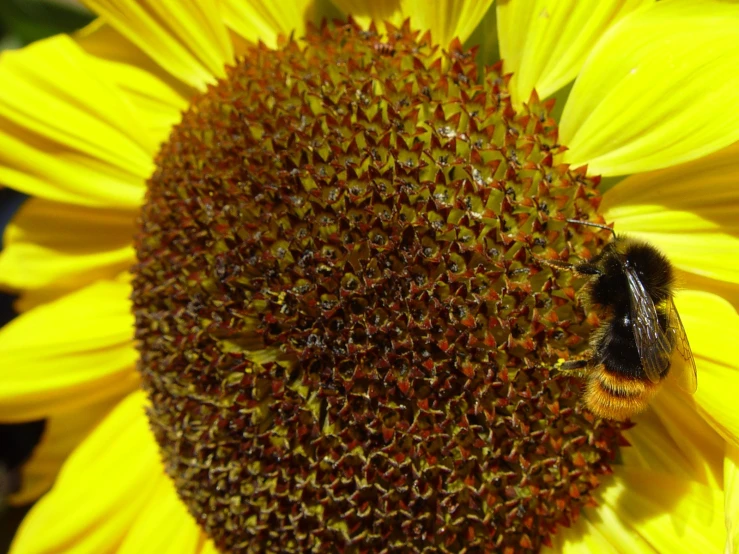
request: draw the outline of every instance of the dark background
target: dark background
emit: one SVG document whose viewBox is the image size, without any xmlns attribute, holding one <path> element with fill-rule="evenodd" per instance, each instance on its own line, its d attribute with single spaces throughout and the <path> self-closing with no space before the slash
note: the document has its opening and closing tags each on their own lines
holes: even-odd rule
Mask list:
<svg viewBox="0 0 739 554">
<path fill-rule="evenodd" d="M 91 15 L 74 0 L 0 0 L 0 59 L 4 50 L 20 48 L 29 43 L 58 33 L 71 32 L 82 27 L 91 21 Z M 43 433 L 44 421 L 37 421 L 18 425 L 0 425 L 0 552 L 6 553 L 16 528 L 29 507 L 6 507 L 3 496 L 18 483 L 18 468 L 30 454 Z M 24 195 L 3 187 L 0 191 L 0 231 L 4 230 L 9 220 L 24 201 Z M 15 316 L 12 296 L 0 292 L 0 325 L 4 325 Z"/>
</svg>

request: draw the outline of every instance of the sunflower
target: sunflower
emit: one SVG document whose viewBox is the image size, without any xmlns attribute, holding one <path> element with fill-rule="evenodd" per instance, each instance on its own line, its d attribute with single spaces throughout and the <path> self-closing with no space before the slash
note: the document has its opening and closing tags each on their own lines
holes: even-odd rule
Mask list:
<svg viewBox="0 0 739 554">
<path fill-rule="evenodd" d="M 503 1 L 296 2 L 90 0 L 100 19 L 78 34 L 58 36 L 0 56 L 0 182 L 32 196 L 5 231 L 0 284 L 19 295 L 19 317 L 0 331 L 0 422 L 47 421 L 44 436 L 22 471 L 22 487 L 10 500 L 19 505 L 39 499 L 18 531 L 11 553 L 76 552 L 184 552 L 329 550 L 644 552 L 733 552 L 739 540 L 735 521 L 739 426 L 732 393 L 739 385 L 731 338 L 737 335 L 739 160 L 739 6 L 712 1 L 537 2 Z M 582 280 L 538 264 L 537 257 L 590 257 L 609 240 L 607 234 L 567 224 L 567 217 L 603 221 L 661 248 L 676 266 L 682 286 L 676 300 L 697 361 L 699 388 L 692 398 L 668 385 L 630 425 L 597 419 L 580 405 L 577 380 L 550 370 L 559 356 L 581 355 L 594 322 L 577 299 Z"/>
</svg>

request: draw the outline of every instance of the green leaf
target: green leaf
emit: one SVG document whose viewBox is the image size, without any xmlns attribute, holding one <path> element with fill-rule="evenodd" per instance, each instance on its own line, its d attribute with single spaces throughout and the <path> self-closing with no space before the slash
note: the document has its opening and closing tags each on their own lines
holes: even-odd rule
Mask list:
<svg viewBox="0 0 739 554">
<path fill-rule="evenodd" d="M 3 33 L 0 43 L 4 46 L 24 45 L 29 43 L 55 34 L 72 32 L 88 24 L 94 18 L 89 12 L 71 3 L 46 0 L 0 0 L 0 29 Z"/>
</svg>

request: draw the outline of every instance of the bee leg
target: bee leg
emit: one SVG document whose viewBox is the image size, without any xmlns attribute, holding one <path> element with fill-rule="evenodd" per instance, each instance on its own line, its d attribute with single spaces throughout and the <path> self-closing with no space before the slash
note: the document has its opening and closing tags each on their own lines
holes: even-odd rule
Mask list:
<svg viewBox="0 0 739 554">
<path fill-rule="evenodd" d="M 555 365 L 555 369 L 560 373 L 569 376 L 584 378 L 588 373 L 587 369 L 590 363 L 590 360 L 586 359 L 566 360 L 560 359 Z"/>
<path fill-rule="evenodd" d="M 531 253 L 531 256 L 542 264 L 547 266 L 561 270 L 566 270 L 571 271 L 575 269 L 575 264 L 573 264 L 559 260 L 553 260 L 547 259 L 540 257 L 535 254 Z"/>
</svg>

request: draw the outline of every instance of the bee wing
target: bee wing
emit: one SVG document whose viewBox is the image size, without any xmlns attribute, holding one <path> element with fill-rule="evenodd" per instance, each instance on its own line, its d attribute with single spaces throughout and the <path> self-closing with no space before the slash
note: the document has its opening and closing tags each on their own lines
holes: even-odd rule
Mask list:
<svg viewBox="0 0 739 554">
<path fill-rule="evenodd" d="M 686 333 L 675 305 L 674 301 L 671 297 L 667 305 L 667 333 L 672 343 L 685 362 L 681 367 L 671 369 L 671 375 L 673 374 L 677 381 L 678 386 L 688 393 L 693 394 L 697 389 L 697 371 L 695 362 Z"/>
<path fill-rule="evenodd" d="M 670 343 L 670 338 L 662 330 L 654 304 L 634 270 L 624 265 L 624 270 L 627 277 L 630 299 L 630 312 L 635 340 L 643 368 L 649 379 L 655 383 L 660 382 L 662 374 L 669 365 L 672 354 L 674 343 Z"/>
</svg>

